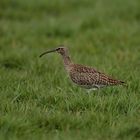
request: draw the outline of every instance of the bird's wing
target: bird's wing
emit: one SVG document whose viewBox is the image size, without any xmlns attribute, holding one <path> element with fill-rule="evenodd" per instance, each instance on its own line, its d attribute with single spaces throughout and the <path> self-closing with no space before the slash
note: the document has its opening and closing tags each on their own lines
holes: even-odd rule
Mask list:
<svg viewBox="0 0 140 140">
<path fill-rule="evenodd" d="M 82 85 L 85 86 L 83 85 L 87 86 L 85 85 L 91 86 L 96 84 L 99 79 L 99 73 L 90 73 L 76 72 L 71 72 L 70 75 L 71 80 L 75 83 L 79 85 Z"/>
<path fill-rule="evenodd" d="M 73 71 L 81 73 L 93 73 L 97 72 L 97 70 L 93 68 L 88 66 L 84 66 L 79 64 L 73 64 L 72 69 Z"/>
<path fill-rule="evenodd" d="M 80 85 L 90 85 L 88 86 L 97 85 L 103 85 L 101 86 L 108 85 L 115 85 L 123 83 L 121 82 L 123 81 L 116 80 L 111 77 L 106 75 L 103 73 L 99 72 L 93 68 L 80 65 L 77 65 L 76 63 L 75 68 L 74 66 L 70 73 L 70 78 L 71 76 L 72 81 Z"/>
<path fill-rule="evenodd" d="M 98 84 L 105 85 L 115 85 L 122 84 L 120 85 L 124 84 L 124 82 L 120 80 L 117 80 L 111 77 L 106 75 L 103 73 L 99 73 L 99 80 Z"/>
</svg>

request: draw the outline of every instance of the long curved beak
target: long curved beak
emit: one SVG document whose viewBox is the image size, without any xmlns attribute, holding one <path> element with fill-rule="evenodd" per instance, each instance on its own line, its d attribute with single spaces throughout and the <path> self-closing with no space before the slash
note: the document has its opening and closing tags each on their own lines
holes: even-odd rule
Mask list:
<svg viewBox="0 0 140 140">
<path fill-rule="evenodd" d="M 53 52 L 56 52 L 58 50 L 56 49 L 52 49 L 54 50 L 47 51 L 41 54 L 39 57 L 41 57 L 46 54 Z"/>
</svg>

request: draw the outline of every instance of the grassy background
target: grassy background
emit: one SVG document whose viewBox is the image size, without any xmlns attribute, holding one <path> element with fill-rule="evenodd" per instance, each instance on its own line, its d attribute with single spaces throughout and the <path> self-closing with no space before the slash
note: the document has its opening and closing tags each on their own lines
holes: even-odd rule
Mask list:
<svg viewBox="0 0 140 140">
<path fill-rule="evenodd" d="M 21 139 L 40 139 L 69 140 L 102 139 L 106 140 L 113 139 L 123 139 L 132 140 L 140 138 L 140 1 L 138 0 L 59 0 L 0 0 L 0 139 L 12 140 Z M 85 90 L 73 85 L 67 77 L 63 67 L 63 64 L 60 56 L 56 54 L 52 54 L 40 59 L 38 56 L 44 51 L 60 44 L 64 44 L 69 47 L 72 59 L 77 63 L 89 65 L 94 67 L 128 83 L 128 89 L 121 87 L 113 87 L 104 89 L 98 92 L 94 92 L 88 95 Z"/>
</svg>

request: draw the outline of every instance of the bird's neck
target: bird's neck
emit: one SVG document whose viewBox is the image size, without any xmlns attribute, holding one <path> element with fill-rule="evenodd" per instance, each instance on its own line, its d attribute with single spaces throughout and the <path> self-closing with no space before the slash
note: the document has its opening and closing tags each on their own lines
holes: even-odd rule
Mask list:
<svg viewBox="0 0 140 140">
<path fill-rule="evenodd" d="M 65 67 L 67 67 L 72 63 L 71 58 L 67 55 L 62 55 L 63 60 Z"/>
</svg>

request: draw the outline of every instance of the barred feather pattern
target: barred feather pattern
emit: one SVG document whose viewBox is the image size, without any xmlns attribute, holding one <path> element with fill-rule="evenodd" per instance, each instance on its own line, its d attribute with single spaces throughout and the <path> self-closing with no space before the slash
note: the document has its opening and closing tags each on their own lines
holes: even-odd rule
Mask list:
<svg viewBox="0 0 140 140">
<path fill-rule="evenodd" d="M 125 82 L 122 81 L 113 79 L 113 78 L 108 76 L 103 73 L 99 72 L 93 68 L 77 64 L 72 64 L 69 69 L 69 75 L 72 81 L 77 84 L 84 87 L 89 89 L 92 88 L 99 88 L 107 86 L 110 86 L 122 84 Z"/>
</svg>

